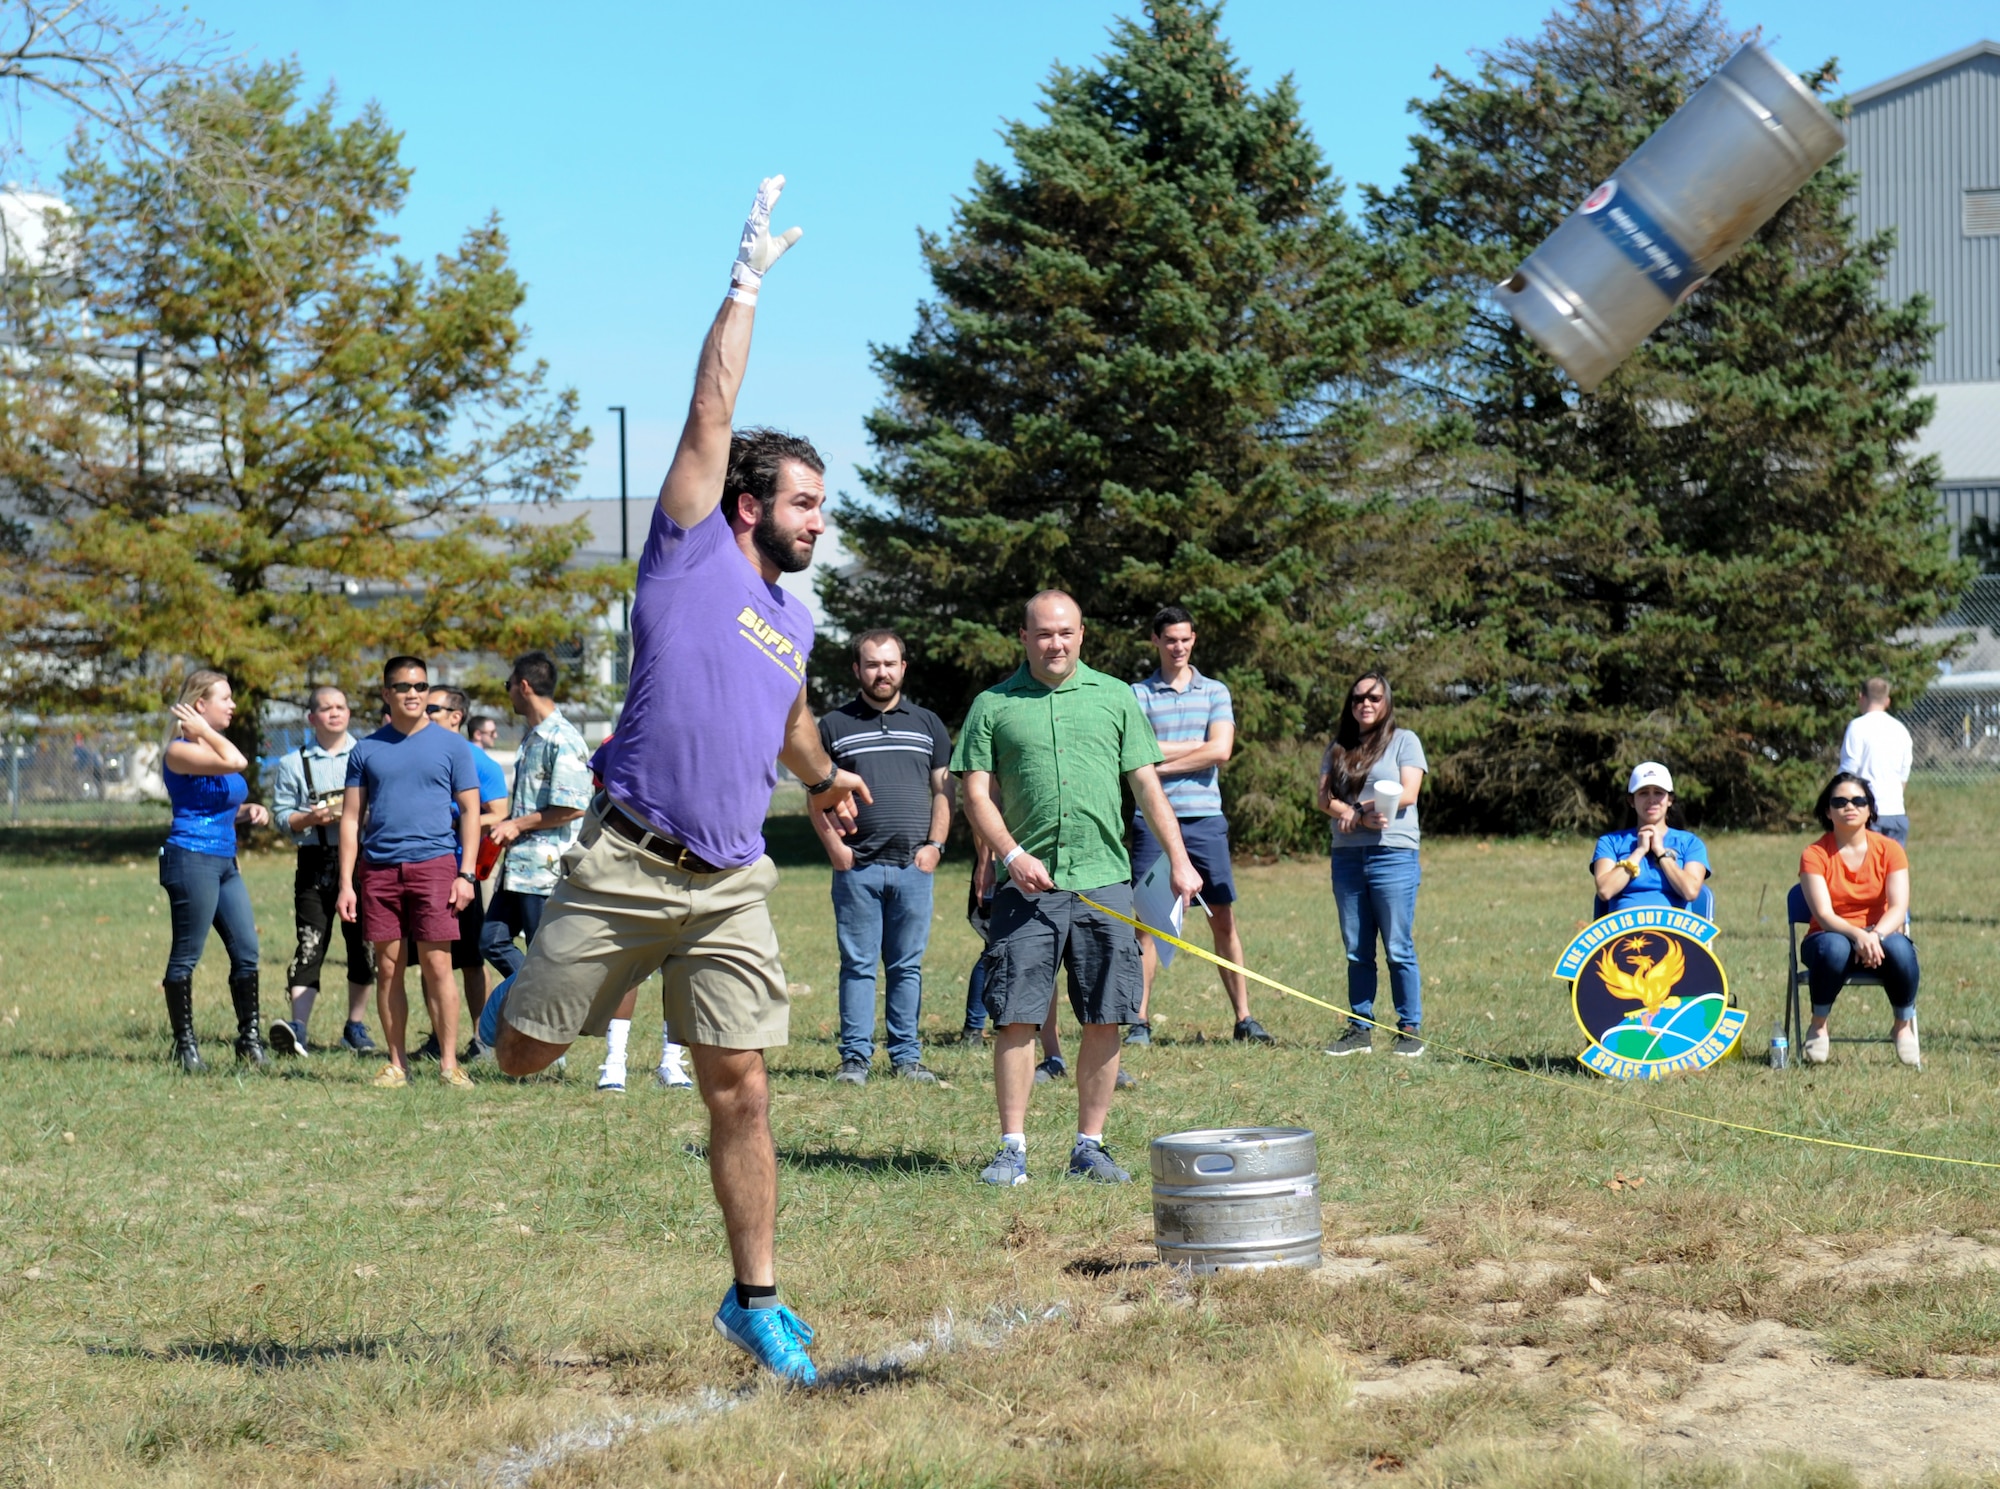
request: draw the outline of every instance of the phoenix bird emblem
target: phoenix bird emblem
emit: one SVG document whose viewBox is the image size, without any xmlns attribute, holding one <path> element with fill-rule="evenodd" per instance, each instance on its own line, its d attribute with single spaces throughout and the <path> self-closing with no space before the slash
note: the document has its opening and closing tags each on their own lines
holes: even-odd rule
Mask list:
<svg viewBox="0 0 2000 1489">
<path fill-rule="evenodd" d="M 1654 938 L 1634 934 L 1613 947 L 1607 947 L 1596 963 L 1596 968 L 1605 990 L 1614 999 L 1639 1003 L 1642 1007 L 1641 1023 L 1650 1029 L 1654 1017 L 1661 1009 L 1678 1002 L 1670 995 L 1686 971 L 1685 955 L 1674 938 L 1658 938 L 1665 942 L 1666 954 L 1656 960 L 1648 951 Z M 1628 971 L 1618 965 L 1614 952 L 1624 952 L 1633 970 Z"/>
</svg>

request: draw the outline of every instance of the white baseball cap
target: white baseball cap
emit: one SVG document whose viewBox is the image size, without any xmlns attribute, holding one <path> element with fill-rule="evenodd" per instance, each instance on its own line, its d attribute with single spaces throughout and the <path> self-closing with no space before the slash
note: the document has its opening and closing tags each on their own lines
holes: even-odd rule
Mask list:
<svg viewBox="0 0 2000 1489">
<path fill-rule="evenodd" d="M 1628 795 L 1646 786 L 1657 786 L 1672 794 L 1674 788 L 1671 774 L 1665 765 L 1652 761 L 1645 761 L 1636 766 L 1631 773 L 1627 785 Z"/>
</svg>

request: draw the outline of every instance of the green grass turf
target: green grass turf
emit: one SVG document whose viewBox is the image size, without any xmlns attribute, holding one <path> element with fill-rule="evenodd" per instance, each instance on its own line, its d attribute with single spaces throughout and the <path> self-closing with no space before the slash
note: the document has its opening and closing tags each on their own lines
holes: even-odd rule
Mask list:
<svg viewBox="0 0 2000 1489">
<path fill-rule="evenodd" d="M 1977 1374 L 2000 1353 L 2000 1294 L 1990 1273 L 1922 1276 L 1842 1295 L 1792 1279 L 1779 1261 L 1802 1236 L 1847 1249 L 1921 1232 L 1994 1228 L 2000 1174 L 1790 1144 L 1635 1109 L 1619 1097 L 1861 1143 L 2000 1161 L 1990 844 L 1991 791 L 1914 795 L 1925 1071 L 1900 1069 L 1886 1043 L 1838 1043 L 1828 1068 L 1776 1075 L 1761 1065 L 1786 963 L 1783 903 L 1804 835 L 1713 838 L 1722 955 L 1758 1057 L 1635 1091 L 1571 1072 L 1582 1039 L 1549 967 L 1589 911 L 1585 842 L 1439 840 L 1427 845 L 1418 932 L 1429 1035 L 1554 1079 L 1450 1058 L 1326 1060 L 1318 1050 L 1338 1029 L 1326 1012 L 1253 989 L 1278 1049 L 1237 1048 L 1212 971 L 1186 959 L 1156 989 L 1156 1046 L 1127 1057 L 1141 1085 L 1115 1102 L 1106 1140 L 1138 1172 L 1151 1136 L 1191 1126 L 1297 1123 L 1317 1131 L 1330 1251 L 1385 1233 L 1419 1233 L 1433 1248 L 1403 1281 L 1329 1289 L 1281 1275 L 1180 1285 L 1152 1270 L 1147 1186 L 1092 1189 L 1056 1179 L 1074 1123 L 1073 1086 L 1038 1087 L 1029 1123 L 1033 1183 L 1003 1194 L 975 1182 L 996 1138 L 987 1055 L 950 1048 L 976 943 L 961 918 L 966 865 L 941 870 L 924 1025 L 944 1088 L 833 1084 L 836 962 L 827 879 L 796 819 L 773 824 L 784 875 L 773 906 L 797 998 L 791 1046 L 773 1053 L 782 1281 L 831 1363 L 927 1336 L 933 1319 L 1062 1309 L 996 1347 L 937 1354 L 866 1388 L 805 1398 L 757 1389 L 726 1415 L 651 1431 L 547 1469 L 534 1483 L 1036 1484 L 1327 1483 L 1402 1466 L 1438 1482 L 1514 1483 L 1561 1463 L 1568 1482 L 1638 1483 L 1648 1472 L 1615 1454 L 1563 1459 L 1582 1392 L 1486 1390 L 1342 1412 L 1351 1376 L 1370 1361 L 1452 1358 L 1479 1326 L 1459 1284 L 1469 1266 L 1516 1255 L 1552 1223 L 1570 1228 L 1561 1268 L 1519 1296 L 1519 1335 L 1600 1369 L 1631 1367 L 1667 1400 L 1709 1354 L 1662 1310 L 1707 1309 L 1817 1329 L 1836 1357 L 1891 1374 Z M 223 957 L 213 941 L 195 985 L 209 1078 L 171 1071 L 157 984 L 168 941 L 167 910 L 146 845 L 127 835 L 0 834 L 0 1483 L 478 1483 L 509 1445 L 753 1380 L 707 1323 L 729 1269 L 699 1147 L 706 1124 L 690 1092 L 593 1093 L 598 1044 L 579 1045 L 566 1078 L 447 1091 L 428 1073 L 401 1094 L 368 1088 L 375 1066 L 332 1051 L 260 1076 L 232 1068 Z M 1341 948 L 1323 862 L 1243 867 L 1241 919 L 1252 966 L 1331 1002 L 1344 1002 Z M 246 859 L 263 939 L 269 1015 L 290 947 L 289 856 Z M 1617 1327 L 1578 1327 L 1556 1306 L 1590 1274 L 1627 1279 Z M 1845 998 L 1834 1033 L 1880 1040 L 1889 1022 L 1880 992 Z M 632 1041 L 635 1076 L 657 1047 L 658 1009 L 642 1007 Z M 1844 1482 L 1792 1464 L 1751 1475 L 1772 1485 Z M 313 1034 L 337 1033 L 337 973 Z M 1668 1482 L 1730 1483 L 1738 1470 L 1710 1467 Z"/>
</svg>

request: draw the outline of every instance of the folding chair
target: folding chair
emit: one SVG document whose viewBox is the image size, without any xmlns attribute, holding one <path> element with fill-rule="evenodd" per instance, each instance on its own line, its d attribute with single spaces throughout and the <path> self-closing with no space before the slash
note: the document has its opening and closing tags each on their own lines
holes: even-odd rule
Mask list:
<svg viewBox="0 0 2000 1489">
<path fill-rule="evenodd" d="M 1803 1044 L 1807 1021 L 1803 997 L 1809 996 L 1810 976 L 1800 957 L 1801 927 L 1811 927 L 1811 917 L 1801 885 L 1795 882 L 1787 893 L 1789 974 L 1787 983 L 1785 1025 L 1787 1041 L 1795 1063 L 1803 1064 Z M 1846 981 L 1845 987 L 1883 987 L 1882 979 L 1877 971 L 1853 965 Z M 1906 913 L 1905 935 L 1914 941 L 1913 916 Z M 1890 1042 L 1855 1038 L 1852 1042 Z M 1917 1026 L 1913 1015 L 1913 1029 Z"/>
</svg>

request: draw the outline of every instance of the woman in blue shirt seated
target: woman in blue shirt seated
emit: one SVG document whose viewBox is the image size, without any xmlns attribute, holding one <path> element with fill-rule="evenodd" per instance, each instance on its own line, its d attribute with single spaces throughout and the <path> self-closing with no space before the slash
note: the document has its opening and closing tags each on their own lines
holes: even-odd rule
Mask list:
<svg viewBox="0 0 2000 1489">
<path fill-rule="evenodd" d="M 162 775 L 173 813 L 169 834 L 160 854 L 160 880 L 171 902 L 172 943 L 163 984 L 177 1062 L 189 1074 L 204 1069 L 193 1028 L 192 979 L 212 924 L 220 933 L 230 962 L 229 987 L 238 1025 L 237 1058 L 260 1066 L 267 1062 L 259 1030 L 259 946 L 247 888 L 237 868 L 236 823 L 267 825 L 271 817 L 262 805 L 247 802 L 246 757 L 223 733 L 236 711 L 228 678 L 206 669 L 189 676 L 172 711 L 174 723 L 163 754 Z"/>
<path fill-rule="evenodd" d="M 1651 761 L 1638 764 L 1628 779 L 1633 825 L 1598 838 L 1591 865 L 1597 896 L 1609 913 L 1647 905 L 1688 909 L 1701 895 L 1710 870 L 1703 840 L 1679 825 L 1671 774 L 1664 765 Z"/>
</svg>

